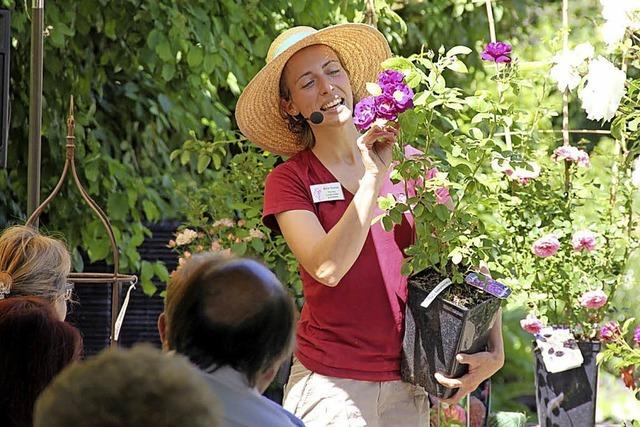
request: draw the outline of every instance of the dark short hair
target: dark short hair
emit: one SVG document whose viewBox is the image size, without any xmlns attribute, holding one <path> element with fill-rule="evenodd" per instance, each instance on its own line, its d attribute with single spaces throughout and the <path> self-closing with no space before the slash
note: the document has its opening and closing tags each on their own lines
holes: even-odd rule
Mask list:
<svg viewBox="0 0 640 427">
<path fill-rule="evenodd" d="M 183 356 L 164 354 L 148 345 L 139 345 L 130 350 L 110 349 L 84 362 L 76 364 L 64 370 L 43 392 L 36 403 L 34 413 L 34 427 L 74 427 L 78 426 L 105 427 L 217 427 L 221 418 L 218 401 L 210 387 L 201 375 Z"/>
<path fill-rule="evenodd" d="M 82 339 L 78 330 L 69 324 L 58 319 L 50 301 L 35 297 L 13 297 L 0 300 L 0 425 L 4 427 L 15 427 L 31 426 L 34 402 L 39 394 L 60 371 L 71 362 L 80 359 L 82 352 Z"/>
<path fill-rule="evenodd" d="M 293 301 L 275 275 L 262 264 L 254 260 L 227 258 L 211 253 L 205 253 L 190 258 L 184 266 L 174 274 L 167 290 L 165 310 L 169 348 L 187 356 L 190 360 L 201 368 L 229 366 L 245 374 L 250 384 L 254 385 L 258 374 L 292 350 L 293 342 L 295 310 Z"/>
</svg>

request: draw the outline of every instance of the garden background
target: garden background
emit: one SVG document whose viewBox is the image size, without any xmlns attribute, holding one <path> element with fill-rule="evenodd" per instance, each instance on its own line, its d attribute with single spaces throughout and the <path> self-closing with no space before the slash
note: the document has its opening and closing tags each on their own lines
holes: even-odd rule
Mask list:
<svg viewBox="0 0 640 427">
<path fill-rule="evenodd" d="M 385 34 L 395 54 L 406 56 L 421 50 L 468 46 L 474 51 L 463 59 L 469 73 L 445 72 L 447 82 L 469 94 L 492 83 L 479 55 L 490 38 L 484 0 L 375 1 L 303 0 L 199 1 L 79 0 L 72 2 L 47 1 L 45 11 L 42 197 L 53 189 L 64 161 L 65 122 L 69 95 L 74 94 L 76 105 L 77 163 L 89 193 L 105 210 L 112 222 L 121 254 L 120 271 L 139 274 L 145 293 L 155 294 L 158 282 L 166 281 L 169 273 L 162 263 L 143 262 L 137 249 L 150 234 L 151 224 L 165 221 L 215 233 L 219 247 L 264 258 L 301 303 L 296 266 L 281 237 L 270 235 L 259 222 L 264 177 L 281 158 L 264 153 L 242 139 L 232 117 L 236 100 L 247 81 L 262 67 L 271 39 L 292 25 L 324 26 L 344 22 L 372 22 Z M 0 170 L 0 228 L 26 219 L 30 16 L 24 2 L 2 0 L 2 6 L 12 9 L 11 118 L 8 170 Z M 493 3 L 498 39 L 512 44 L 515 57 L 530 65 L 532 76 L 549 74 L 550 61 L 561 44 L 560 1 L 505 0 Z M 504 313 L 506 363 L 493 382 L 493 409 L 527 411 L 534 393 L 531 335 L 521 330 L 519 321 L 526 314 L 526 301 L 516 298 L 509 302 Z M 41 219 L 44 229 L 61 233 L 72 249 L 75 269 L 109 258 L 109 243 L 98 220 L 91 215 L 78 193 L 67 187 Z M 614 375 L 601 370 L 600 418 L 640 417 L 640 406 Z M 599 0 L 571 0 L 571 41 L 602 45 L 595 30 L 600 11 Z M 628 307 L 635 297 L 637 276 L 615 296 L 619 307 L 640 318 L 640 308 Z M 576 102 L 569 109 L 572 128 L 609 128 L 588 120 Z M 557 91 L 548 98 L 549 124 L 559 128 L 562 95 Z M 518 100 L 519 109 L 538 107 L 535 91 L 522 90 Z M 607 136 L 585 135 L 584 145 L 591 151 L 607 145 Z M 611 172 L 605 168 L 593 168 L 592 173 L 606 175 Z M 634 254 L 629 266 L 640 265 L 640 254 Z"/>
</svg>

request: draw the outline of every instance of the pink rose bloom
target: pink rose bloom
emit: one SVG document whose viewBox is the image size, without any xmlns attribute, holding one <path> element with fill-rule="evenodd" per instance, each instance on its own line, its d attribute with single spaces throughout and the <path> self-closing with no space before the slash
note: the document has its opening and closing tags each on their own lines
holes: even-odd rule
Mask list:
<svg viewBox="0 0 640 427">
<path fill-rule="evenodd" d="M 597 234 L 589 230 L 583 230 L 575 233 L 572 238 L 572 246 L 575 251 L 585 251 L 590 252 L 594 250 L 596 246 L 596 242 Z"/>
<path fill-rule="evenodd" d="M 560 247 L 560 243 L 558 239 L 555 234 L 549 234 L 544 236 L 537 240 L 533 243 L 532 250 L 534 254 L 540 257 L 547 257 L 555 255 Z"/>
<path fill-rule="evenodd" d="M 446 187 L 441 187 L 435 190 L 436 202 L 437 204 L 448 205 L 452 200 L 449 191 Z"/>
<path fill-rule="evenodd" d="M 532 314 L 528 314 L 526 318 L 521 320 L 520 323 L 522 329 L 531 334 L 535 334 L 539 333 L 544 326 L 541 320 L 539 320 L 536 316 Z"/>
<path fill-rule="evenodd" d="M 430 180 L 436 177 L 438 172 L 438 169 L 434 167 L 434 168 L 429 169 L 426 174 L 425 177 L 426 180 Z"/>
<path fill-rule="evenodd" d="M 586 308 L 593 309 L 598 309 L 605 305 L 608 299 L 605 293 L 601 290 L 594 291 L 589 291 L 584 293 L 580 298 L 580 305 Z"/>
<path fill-rule="evenodd" d="M 579 150 L 578 149 L 578 153 L 577 164 L 584 167 L 589 167 L 590 165 L 590 159 L 588 155 L 585 151 Z"/>
<path fill-rule="evenodd" d="M 450 405 L 443 409 L 443 414 L 446 420 L 450 422 L 455 422 L 463 424 L 467 423 L 466 422 L 466 415 L 465 411 L 463 407 L 459 405 Z"/>
<path fill-rule="evenodd" d="M 554 152 L 553 158 L 557 161 L 562 160 L 578 164 L 579 166 L 588 167 L 590 164 L 589 155 L 584 151 L 572 146 L 562 146 L 557 148 Z"/>
</svg>

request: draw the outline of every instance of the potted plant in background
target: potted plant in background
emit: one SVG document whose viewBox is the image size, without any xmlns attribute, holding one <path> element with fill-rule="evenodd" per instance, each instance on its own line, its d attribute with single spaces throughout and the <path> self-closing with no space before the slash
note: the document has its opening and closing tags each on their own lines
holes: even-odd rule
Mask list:
<svg viewBox="0 0 640 427">
<path fill-rule="evenodd" d="M 638 154 L 637 138 L 640 113 L 637 97 L 639 82 L 626 76 L 628 65 L 638 68 L 638 46 L 631 41 L 631 30 L 622 29 L 620 42 L 610 45 L 610 57 L 620 68 L 585 43 L 556 56 L 549 74 L 565 97 L 563 141 L 561 146 L 551 133 L 543 134 L 533 129 L 504 157 L 497 154 L 493 170 L 502 177 L 504 191 L 499 193 L 501 201 L 495 233 L 503 250 L 494 266 L 527 302 L 530 313 L 521 323 L 522 327 L 535 336 L 536 384 L 538 418 L 541 425 L 595 425 L 598 367 L 596 361 L 609 359 L 626 347 L 618 340 L 612 340 L 609 336 L 620 336 L 618 323 L 604 323 L 608 319 L 620 320 L 625 315 L 614 305 L 617 289 L 639 283 L 629 271 L 631 257 L 638 248 L 638 182 L 634 182 L 632 165 Z M 576 91 L 588 118 L 605 122 L 614 119 L 611 125 L 611 139 L 570 141 L 567 114 L 570 91 Z M 525 158 L 539 166 L 539 177 L 525 182 L 511 179 L 516 164 Z M 609 343 L 606 352 L 599 354 L 603 342 Z M 542 92 L 540 105 L 549 94 Z"/>
</svg>

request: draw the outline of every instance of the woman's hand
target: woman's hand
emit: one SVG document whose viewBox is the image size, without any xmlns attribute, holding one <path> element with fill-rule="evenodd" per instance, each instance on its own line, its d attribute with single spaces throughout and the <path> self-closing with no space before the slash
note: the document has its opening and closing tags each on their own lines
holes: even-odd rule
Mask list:
<svg viewBox="0 0 640 427">
<path fill-rule="evenodd" d="M 389 125 L 382 126 L 374 124 L 369 130 L 357 139 L 357 145 L 360 150 L 365 168 L 365 173 L 369 173 L 377 177 L 384 176 L 390 167 L 392 156 L 392 148 L 397 139 L 398 131 L 396 127 Z"/>
<path fill-rule="evenodd" d="M 456 355 L 458 363 L 469 364 L 469 372 L 465 375 L 456 379 L 448 378 L 440 373 L 436 373 L 435 377 L 438 382 L 448 388 L 459 388 L 455 395 L 448 399 L 442 399 L 444 403 L 454 404 L 458 403 L 463 397 L 472 392 L 486 379 L 490 377 L 498 371 L 504 365 L 504 352 L 500 350 L 492 352 L 481 352 L 474 354 L 460 354 Z"/>
</svg>

